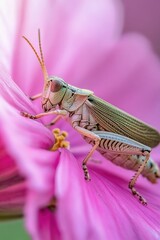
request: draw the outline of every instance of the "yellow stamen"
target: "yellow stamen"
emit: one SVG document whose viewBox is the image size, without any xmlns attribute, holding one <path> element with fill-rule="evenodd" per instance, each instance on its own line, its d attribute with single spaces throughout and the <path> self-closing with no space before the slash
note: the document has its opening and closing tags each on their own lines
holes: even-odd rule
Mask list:
<svg viewBox="0 0 160 240">
<path fill-rule="evenodd" d="M 55 128 L 54 130 L 53 128 L 53 134 L 60 134 L 60 129 L 59 128 Z"/>
<path fill-rule="evenodd" d="M 64 131 L 61 132 L 60 129 L 56 128 L 53 130 L 53 134 L 55 138 L 55 143 L 51 149 L 49 150 L 54 151 L 55 151 L 60 148 L 65 148 L 69 149 L 70 148 L 70 144 L 69 141 L 67 141 L 65 140 L 68 135 L 68 133 Z"/>
<path fill-rule="evenodd" d="M 66 137 L 64 138 L 68 137 L 68 133 L 64 131 L 61 132 L 62 136 Z"/>
</svg>

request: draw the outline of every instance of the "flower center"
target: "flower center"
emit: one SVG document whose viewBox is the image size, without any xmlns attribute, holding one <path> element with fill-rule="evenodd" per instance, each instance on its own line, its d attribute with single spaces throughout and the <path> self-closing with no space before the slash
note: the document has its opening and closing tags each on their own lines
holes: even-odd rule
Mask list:
<svg viewBox="0 0 160 240">
<path fill-rule="evenodd" d="M 55 138 L 55 142 L 51 149 L 49 150 L 54 151 L 55 151 L 60 148 L 65 148 L 69 149 L 70 148 L 70 144 L 69 141 L 67 141 L 65 140 L 68 135 L 68 133 L 64 131 L 62 131 L 58 128 L 56 128 L 53 130 L 53 134 Z"/>
</svg>

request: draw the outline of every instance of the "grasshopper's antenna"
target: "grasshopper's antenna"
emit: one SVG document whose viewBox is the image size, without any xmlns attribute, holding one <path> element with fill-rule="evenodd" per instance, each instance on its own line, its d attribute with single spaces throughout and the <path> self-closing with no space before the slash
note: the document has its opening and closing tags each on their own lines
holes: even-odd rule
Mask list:
<svg viewBox="0 0 160 240">
<path fill-rule="evenodd" d="M 44 63 L 44 59 L 42 50 L 41 41 L 40 29 L 38 29 L 38 37 L 39 47 L 41 59 L 43 65 L 46 65 Z"/>
<path fill-rule="evenodd" d="M 44 81 L 47 82 L 48 76 L 48 75 L 45 64 L 42 50 L 41 43 L 40 31 L 38 28 L 38 39 L 39 43 L 40 57 L 39 56 L 37 52 L 29 40 L 24 36 L 22 36 L 30 46 L 34 52 L 39 62 L 43 72 L 44 77 Z"/>
<path fill-rule="evenodd" d="M 48 75 L 45 64 L 42 50 L 41 42 L 40 29 L 38 29 L 38 35 L 39 47 L 41 59 L 41 63 L 42 69 L 44 76 L 45 83 L 46 81 L 47 83 Z"/>
</svg>

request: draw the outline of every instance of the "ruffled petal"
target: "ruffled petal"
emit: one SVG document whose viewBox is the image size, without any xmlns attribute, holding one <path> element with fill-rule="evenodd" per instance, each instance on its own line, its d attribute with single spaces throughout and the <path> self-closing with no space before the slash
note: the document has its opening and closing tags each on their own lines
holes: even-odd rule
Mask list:
<svg viewBox="0 0 160 240">
<path fill-rule="evenodd" d="M 80 165 L 74 157 L 67 151 L 63 150 L 61 154 L 61 159 L 58 165 L 56 173 L 56 181 L 55 185 L 57 200 L 57 208 L 53 215 L 55 215 L 58 223 L 58 230 L 54 229 L 53 220 L 54 218 L 49 217 L 51 226 L 49 236 L 56 231 L 61 235 L 56 239 L 76 239 L 80 240 L 91 239 L 125 239 L 123 240 L 139 238 L 140 239 L 158 239 L 160 235 L 159 229 L 160 225 L 158 219 L 160 218 L 158 208 L 160 207 L 159 202 L 159 194 L 155 186 L 151 187 L 148 183 L 148 189 L 141 184 L 138 187 L 142 194 L 146 195 L 150 200 L 149 206 L 145 207 L 138 202 L 131 194 L 127 187 L 128 184 L 125 178 L 123 178 L 123 170 L 121 175 L 114 175 L 111 170 L 102 169 L 102 166 L 91 166 L 89 170 L 91 175 L 91 182 L 86 182 L 84 179 L 82 170 Z M 44 233 L 42 229 L 43 234 L 41 235 L 41 228 L 37 229 L 41 237 Z M 47 237 L 47 240 L 52 238 Z M 44 239 L 40 237 L 39 239 Z"/>
<path fill-rule="evenodd" d="M 42 179 L 43 173 L 47 179 L 51 179 L 52 171 L 49 167 L 52 166 L 52 159 L 54 155 L 52 152 L 48 151 L 53 144 L 53 136 L 51 132 L 40 123 L 26 118 L 22 117 L 19 112 L 10 106 L 1 98 L 1 104 L 0 109 L 1 115 L 0 119 L 1 125 L 2 138 L 4 142 L 5 147 L 21 170 L 24 176 L 28 176 L 28 182 L 32 187 L 46 189 L 46 187 Z M 48 169 L 50 171 L 47 173 Z"/>
<path fill-rule="evenodd" d="M 19 109 L 35 112 L 34 107 L 23 93 L 19 89 L 3 69 L 1 67 L 0 76 L 1 94 L 4 98 L 0 97 L 0 134 L 1 138 L 0 151 L 0 173 L 1 171 L 0 183 L 1 189 L 0 193 L 8 196 L 10 195 L 11 201 L 9 205 L 7 201 L 4 205 L 14 212 L 12 201 L 16 201 L 15 210 L 18 206 L 18 203 L 12 194 L 14 187 L 18 188 L 17 193 L 21 192 L 21 187 L 19 190 L 18 184 L 25 183 L 25 187 L 22 188 L 22 191 L 27 191 L 27 199 L 30 199 L 30 196 L 41 196 L 35 208 L 32 205 L 32 210 L 35 211 L 43 206 L 45 206 L 54 194 L 54 175 L 58 157 L 57 153 L 52 152 L 48 150 L 54 145 L 54 138 L 52 132 L 39 122 L 28 119 L 21 116 Z M 22 203 L 24 207 L 24 199 L 18 209 L 22 211 Z M 30 200 L 26 200 L 27 204 L 27 208 L 30 203 Z"/>
</svg>

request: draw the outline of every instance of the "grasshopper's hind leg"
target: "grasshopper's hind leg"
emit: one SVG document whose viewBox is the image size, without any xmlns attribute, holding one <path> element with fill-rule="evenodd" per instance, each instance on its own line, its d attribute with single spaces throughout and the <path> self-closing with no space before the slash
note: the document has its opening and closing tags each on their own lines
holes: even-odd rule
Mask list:
<svg viewBox="0 0 160 240">
<path fill-rule="evenodd" d="M 98 150 L 101 154 L 109 160 L 118 165 L 129 169 L 134 170 L 132 166 L 128 167 L 127 168 L 125 164 L 127 160 L 126 161 L 125 157 L 123 162 L 123 156 L 127 156 L 127 158 L 135 155 L 144 156 L 143 160 L 138 162 L 139 168 L 135 175 L 134 176 L 129 183 L 129 187 L 131 190 L 133 195 L 137 196 L 141 203 L 145 205 L 147 203 L 145 199 L 141 196 L 135 188 L 135 183 L 139 176 L 143 171 L 146 165 L 149 160 L 151 148 L 147 146 L 146 146 L 127 137 L 117 134 L 109 132 L 101 131 L 94 131 L 93 133 L 97 135 L 100 139 Z M 137 163 L 133 161 L 135 160 L 130 160 L 130 164 Z M 117 156 L 117 161 L 115 156 L 115 155 Z"/>
<path fill-rule="evenodd" d="M 129 187 L 131 190 L 133 195 L 137 196 L 139 200 L 143 205 L 147 205 L 147 201 L 143 198 L 135 188 L 136 187 L 134 187 L 137 180 L 139 176 L 142 172 L 148 161 L 150 156 L 150 153 L 147 151 L 146 150 L 143 154 L 145 157 L 145 159 L 141 165 L 138 170 L 132 178 L 129 183 Z"/>
</svg>

